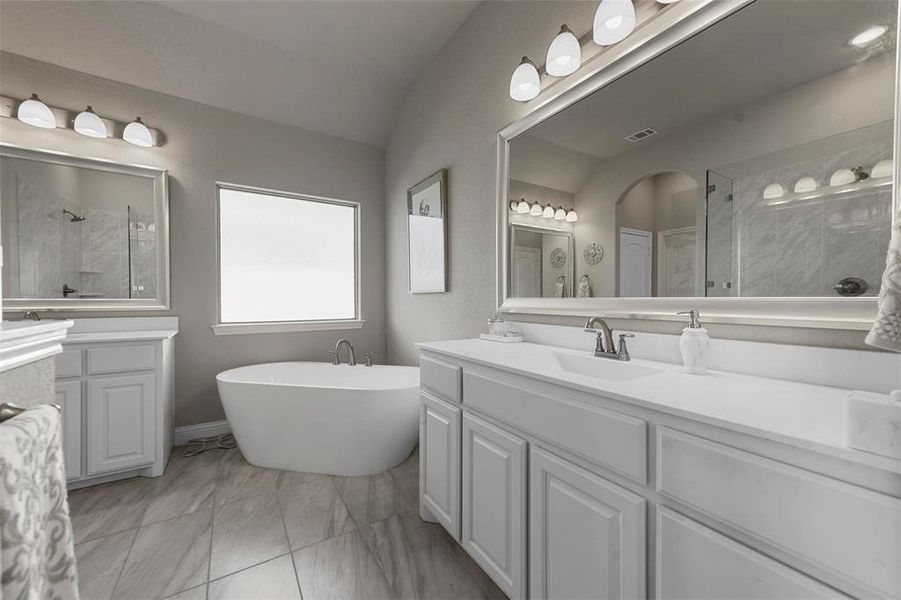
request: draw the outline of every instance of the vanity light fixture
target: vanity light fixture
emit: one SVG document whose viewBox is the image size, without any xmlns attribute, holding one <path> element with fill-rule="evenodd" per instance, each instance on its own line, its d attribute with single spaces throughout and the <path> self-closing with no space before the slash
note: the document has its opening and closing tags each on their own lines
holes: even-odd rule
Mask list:
<svg viewBox="0 0 901 600">
<path fill-rule="evenodd" d="M 560 221 L 565 220 L 567 215 L 567 214 L 566 210 L 562 208 L 562 206 L 557 208 L 554 215 L 554 219 Z"/>
<path fill-rule="evenodd" d="M 785 191 L 782 185 L 777 183 L 767 185 L 763 192 L 763 199 L 773 199 L 782 197 L 784 195 Z"/>
<path fill-rule="evenodd" d="M 817 184 L 814 178 L 809 176 L 804 176 L 797 181 L 794 186 L 793 191 L 796 193 L 805 193 L 815 191 L 817 188 Z"/>
<path fill-rule="evenodd" d="M 553 218 L 555 213 L 555 211 L 553 207 L 549 204 L 547 204 L 544 208 L 544 209 L 542 213 L 542 217 L 547 218 Z"/>
<path fill-rule="evenodd" d="M 148 127 L 142 121 L 140 117 L 136 117 L 135 121 L 128 124 L 125 128 L 123 134 L 123 139 L 127 142 L 142 147 L 153 147 L 153 142 L 152 135 Z"/>
<path fill-rule="evenodd" d="M 636 16 L 632 0 L 602 0 L 596 10 L 593 27 L 593 38 L 595 43 L 602 46 L 612 45 L 624 39 L 633 31 L 636 24 Z"/>
<path fill-rule="evenodd" d="M 75 118 L 73 127 L 76 132 L 89 137 L 98 138 L 107 138 L 108 136 L 106 125 L 100 117 L 95 113 L 89 104 L 85 111 L 80 112 Z"/>
<path fill-rule="evenodd" d="M 530 216 L 541 216 L 543 212 L 541 205 L 536 201 L 530 206 Z"/>
<path fill-rule="evenodd" d="M 871 45 L 882 37 L 887 32 L 888 28 L 882 25 L 876 25 L 868 28 L 852 37 L 849 41 L 849 44 L 858 48 L 864 48 Z"/>
<path fill-rule="evenodd" d="M 521 214 L 525 214 L 530 212 L 530 206 L 525 199 L 521 199 L 517 206 L 517 213 Z"/>
<path fill-rule="evenodd" d="M 577 214 L 574 209 L 570 209 L 566 214 L 565 218 L 567 222 L 577 222 L 578 218 Z"/>
<path fill-rule="evenodd" d="M 22 122 L 34 126 L 47 129 L 52 129 L 56 128 L 56 122 L 55 117 L 50 108 L 39 99 L 38 95 L 33 93 L 30 99 L 23 101 L 19 106 L 17 112 L 17 118 Z"/>
<path fill-rule="evenodd" d="M 517 101 L 526 102 L 536 97 L 540 91 L 540 77 L 536 65 L 528 57 L 523 56 L 520 64 L 514 71 L 511 77 L 509 94 L 511 98 Z"/>
<path fill-rule="evenodd" d="M 581 46 L 577 38 L 565 23 L 561 26 L 560 31 L 549 46 L 546 61 L 546 70 L 549 75 L 560 77 L 569 75 L 576 71 L 581 65 Z"/>
<path fill-rule="evenodd" d="M 871 178 L 876 179 L 884 178 L 892 176 L 893 172 L 893 159 L 882 159 L 872 169 L 870 175 Z"/>
</svg>

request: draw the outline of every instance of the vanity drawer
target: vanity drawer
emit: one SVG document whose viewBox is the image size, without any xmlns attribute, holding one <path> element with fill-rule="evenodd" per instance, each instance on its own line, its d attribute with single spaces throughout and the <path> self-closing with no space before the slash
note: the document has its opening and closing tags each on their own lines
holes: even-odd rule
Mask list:
<svg viewBox="0 0 901 600">
<path fill-rule="evenodd" d="M 658 431 L 657 489 L 661 494 L 772 546 L 812 566 L 815 571 L 847 580 L 872 596 L 897 598 L 901 593 L 901 499 L 890 497 L 691 435 L 662 427 Z"/>
<path fill-rule="evenodd" d="M 663 600 L 679 598 L 729 600 L 743 600 L 751 598 L 798 598 L 811 599 L 847 597 L 812 579 L 673 511 L 660 507 L 657 513 L 656 599 Z"/>
<path fill-rule="evenodd" d="M 79 349 L 66 349 L 55 356 L 55 377 L 58 378 L 80 376 L 82 373 L 82 351 Z"/>
<path fill-rule="evenodd" d="M 151 345 L 130 345 L 126 346 L 107 346 L 87 349 L 87 370 L 89 374 L 99 374 L 153 369 L 156 363 L 155 358 L 155 348 Z"/>
<path fill-rule="evenodd" d="M 457 403 L 461 403 L 462 387 L 462 368 L 424 355 L 420 359 L 420 384 L 445 399 Z"/>
<path fill-rule="evenodd" d="M 642 483 L 646 483 L 647 445 L 646 422 L 640 419 L 567 399 L 549 397 L 494 380 L 485 376 L 465 373 L 463 379 L 465 405 L 471 406 L 586 459 Z"/>
</svg>

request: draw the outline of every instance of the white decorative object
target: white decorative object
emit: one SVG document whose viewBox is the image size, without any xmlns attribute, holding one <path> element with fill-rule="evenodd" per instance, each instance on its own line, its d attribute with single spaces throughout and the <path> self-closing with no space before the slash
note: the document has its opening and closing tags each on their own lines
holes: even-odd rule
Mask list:
<svg viewBox="0 0 901 600">
<path fill-rule="evenodd" d="M 153 147 L 153 137 L 148 127 L 143 122 L 140 117 L 136 117 L 135 121 L 128 124 L 123 131 L 123 139 L 127 142 L 140 147 Z"/>
<path fill-rule="evenodd" d="M 886 395 L 857 391 L 851 392 L 848 397 L 848 418 L 847 441 L 848 445 L 858 449 L 894 458 L 901 459 L 901 390 L 897 390 L 890 395 Z"/>
<path fill-rule="evenodd" d="M 593 266 L 599 264 L 603 258 L 604 254 L 604 249 L 602 245 L 595 242 L 593 242 L 586 245 L 583 251 L 583 256 L 586 263 Z"/>
<path fill-rule="evenodd" d="M 540 76 L 534 63 L 524 55 L 520 64 L 514 71 L 511 77 L 509 93 L 511 98 L 517 101 L 524 102 L 528 101 L 536 97 L 540 91 Z"/>
<path fill-rule="evenodd" d="M 707 370 L 709 343 L 708 329 L 701 327 L 697 310 L 682 312 L 677 314 L 689 314 L 690 320 L 687 327 L 683 328 L 679 343 L 683 366 L 683 371 L 694 374 L 706 374 Z"/>
<path fill-rule="evenodd" d="M 409 455 L 417 441 L 419 369 L 414 367 L 376 365 L 372 367 L 340 365 L 312 362 L 287 362 L 245 366 L 219 373 L 216 378 L 217 386 L 228 421 L 244 455 L 251 464 L 270 468 L 348 476 L 372 475 L 397 465 Z"/>
<path fill-rule="evenodd" d="M 552 42 L 548 50 L 546 61 L 546 69 L 548 74 L 554 76 L 566 76 L 576 71 L 581 64 L 581 47 L 578 40 L 565 23 L 561 28 L 559 33 Z"/>
<path fill-rule="evenodd" d="M 563 267 L 566 263 L 566 251 L 560 247 L 552 249 L 550 256 L 551 265 L 555 268 L 559 268 Z"/>
<path fill-rule="evenodd" d="M 513 335 L 509 336 L 505 335 L 495 335 L 482 333 L 479 338 L 483 340 L 498 342 L 503 343 L 510 343 L 523 342 L 524 340 L 523 336 L 519 335 Z"/>
<path fill-rule="evenodd" d="M 882 159 L 872 168 L 870 175 L 871 178 L 876 179 L 891 177 L 893 174 L 893 159 Z"/>
<path fill-rule="evenodd" d="M 632 32 L 636 24 L 636 15 L 632 0 L 601 0 L 595 14 L 593 28 L 593 39 L 596 44 L 603 46 L 611 45 L 623 40 Z"/>
<path fill-rule="evenodd" d="M 877 303 L 878 310 L 876 320 L 866 338 L 865 343 L 880 348 L 897 352 L 901 352 L 901 210 L 899 210 L 893 226 L 887 256 L 885 269 L 882 276 L 880 292 Z"/>
<path fill-rule="evenodd" d="M 108 134 L 106 126 L 102 119 L 95 113 L 89 104 L 84 111 L 80 112 L 74 119 L 73 127 L 76 132 L 89 137 L 98 138 L 107 138 Z"/>
<path fill-rule="evenodd" d="M 833 187 L 848 185 L 856 181 L 856 177 L 850 168 L 840 168 L 831 175 L 829 184 Z"/>
<path fill-rule="evenodd" d="M 582 298 L 587 298 L 591 297 L 591 293 L 590 280 L 587 274 L 583 274 L 579 280 L 577 295 L 577 297 Z"/>
</svg>

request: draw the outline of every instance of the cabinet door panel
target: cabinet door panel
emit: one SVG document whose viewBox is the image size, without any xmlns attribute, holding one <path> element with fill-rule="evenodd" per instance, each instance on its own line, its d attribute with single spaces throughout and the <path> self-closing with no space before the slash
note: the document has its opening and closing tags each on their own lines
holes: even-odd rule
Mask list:
<svg viewBox="0 0 901 600">
<path fill-rule="evenodd" d="M 153 463 L 154 441 L 154 374 L 135 374 L 111 377 L 88 379 L 87 471 L 89 475 L 119 470 Z"/>
<path fill-rule="evenodd" d="M 427 512 L 438 520 L 456 540 L 460 540 L 460 428 L 461 410 L 427 394 L 421 394 L 420 447 L 420 500 Z"/>
<path fill-rule="evenodd" d="M 61 407 L 63 450 L 66 476 L 67 480 L 77 478 L 81 475 L 82 465 L 81 447 L 82 443 L 82 393 L 81 380 L 55 382 L 55 403 Z"/>
<path fill-rule="evenodd" d="M 531 473 L 530 536 L 530 593 L 534 599 L 641 598 L 645 595 L 645 537 L 646 501 L 639 496 L 577 466 L 534 446 L 530 454 Z"/>
<path fill-rule="evenodd" d="M 525 543 L 526 511 L 525 506 L 526 484 L 526 442 L 470 414 L 463 414 L 463 503 L 462 544 L 467 551 L 505 593 L 514 598 L 525 598 Z"/>
</svg>

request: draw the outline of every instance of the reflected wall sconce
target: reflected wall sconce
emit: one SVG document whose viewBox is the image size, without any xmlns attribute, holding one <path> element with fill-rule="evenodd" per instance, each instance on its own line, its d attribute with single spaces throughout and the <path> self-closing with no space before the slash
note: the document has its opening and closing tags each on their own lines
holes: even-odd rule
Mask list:
<svg viewBox="0 0 901 600">
<path fill-rule="evenodd" d="M 889 29 L 883 25 L 876 25 L 868 28 L 852 37 L 849 41 L 849 45 L 859 48 L 865 48 L 877 42 Z"/>
<path fill-rule="evenodd" d="M 75 117 L 73 128 L 76 132 L 89 137 L 98 138 L 104 138 L 108 137 L 107 129 L 105 124 L 101 118 L 95 113 L 89 104 L 85 110 L 81 112 Z"/>
<path fill-rule="evenodd" d="M 611 45 L 623 40 L 634 30 L 636 23 L 636 16 L 632 0 L 602 0 L 596 10 L 593 27 L 593 39 L 596 44 L 603 46 Z"/>
<path fill-rule="evenodd" d="M 546 70 L 549 75 L 560 77 L 572 74 L 581 66 L 581 46 L 578 40 L 568 26 L 564 24 L 548 49 L 546 61 Z"/>
<path fill-rule="evenodd" d="M 763 192 L 763 199 L 773 199 L 782 197 L 784 195 L 785 191 L 782 185 L 777 183 L 767 185 Z"/>
<path fill-rule="evenodd" d="M 521 199 L 517 206 L 517 213 L 521 214 L 525 214 L 530 212 L 530 206 L 525 199 Z"/>
<path fill-rule="evenodd" d="M 841 186 L 850 184 L 855 181 L 855 177 L 850 168 L 840 168 L 831 175 L 829 183 L 831 187 Z"/>
<path fill-rule="evenodd" d="M 578 217 L 576 212 L 574 209 L 570 209 L 566 214 L 565 220 L 568 222 L 576 222 L 578 221 Z"/>
<path fill-rule="evenodd" d="M 130 123 L 113 120 L 97 114 L 90 105 L 81 111 L 62 108 L 45 104 L 35 93 L 29 98 L 24 100 L 0 95 L 0 118 L 16 119 L 28 125 L 50 130 L 57 129 L 73 130 L 81 135 L 98 139 L 122 140 L 143 147 L 163 146 L 164 138 L 160 131 L 146 126 L 139 117 Z"/>
<path fill-rule="evenodd" d="M 557 208 L 555 212 L 554 219 L 557 220 L 561 221 L 566 219 L 567 212 L 561 207 Z"/>
<path fill-rule="evenodd" d="M 523 56 L 520 64 L 514 71 L 511 77 L 509 94 L 512 99 L 517 101 L 524 102 L 528 101 L 536 97 L 540 91 L 540 77 L 536 65 L 528 57 Z"/>
<path fill-rule="evenodd" d="M 804 176 L 797 181 L 794 186 L 793 191 L 796 193 L 805 193 L 814 191 L 817 189 L 817 185 L 816 180 L 812 177 L 808 176 Z"/>
<path fill-rule="evenodd" d="M 891 177 L 893 173 L 893 159 L 882 159 L 872 168 L 870 175 L 871 178 L 876 179 Z"/>
<path fill-rule="evenodd" d="M 50 129 L 56 128 L 56 123 L 55 116 L 49 107 L 41 101 L 37 94 L 33 93 L 30 98 L 20 103 L 17 111 L 17 115 L 18 120 L 29 125 L 41 128 Z"/>
<path fill-rule="evenodd" d="M 544 208 L 544 209 L 542 213 L 542 217 L 551 219 L 554 218 L 555 211 L 553 207 L 549 204 L 547 204 Z"/>
<path fill-rule="evenodd" d="M 530 208 L 529 214 L 532 216 L 541 216 L 543 212 L 543 209 L 539 203 L 535 201 Z"/>
</svg>

